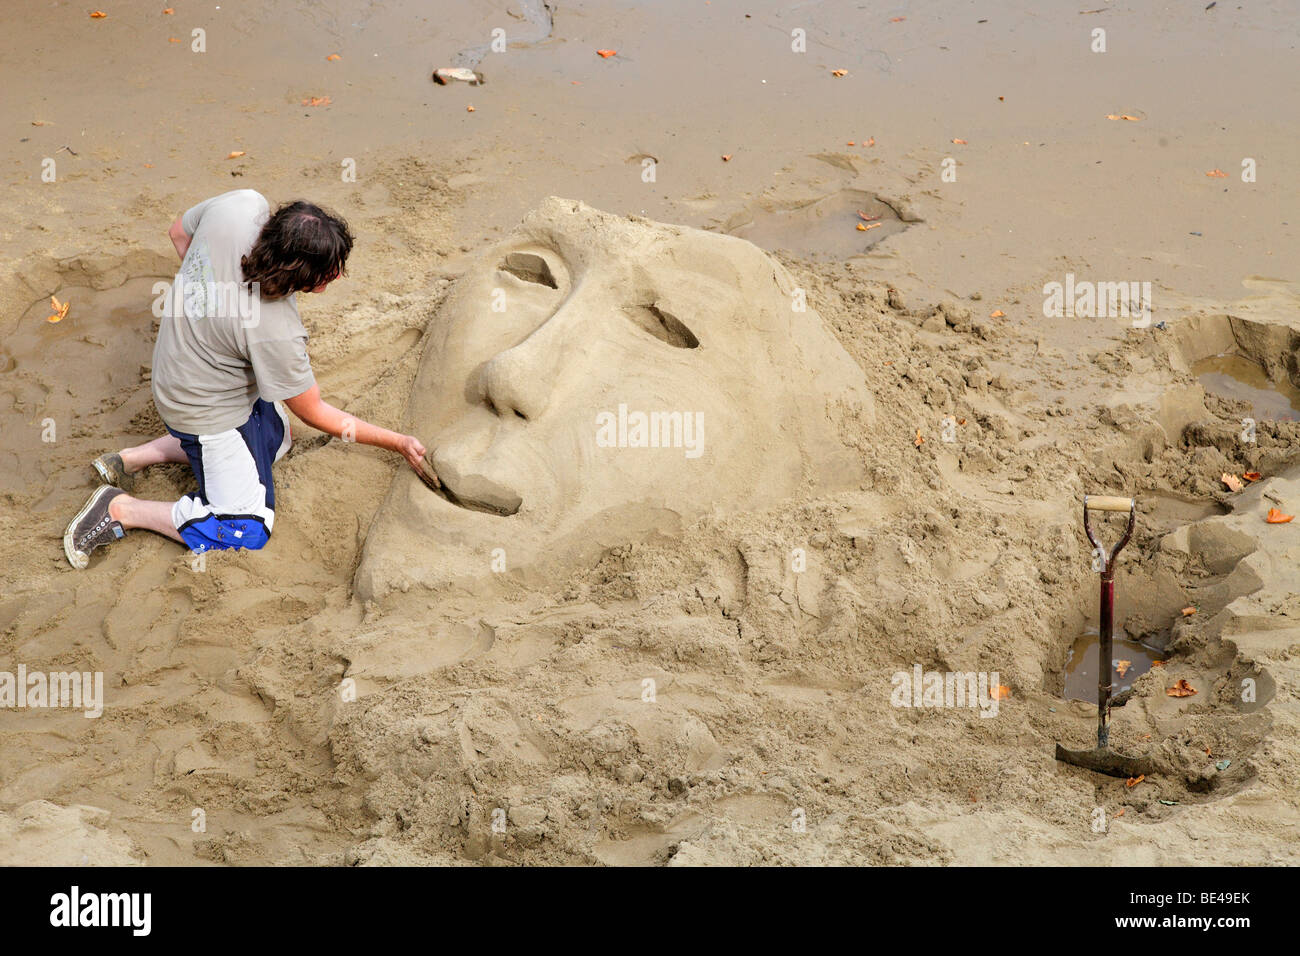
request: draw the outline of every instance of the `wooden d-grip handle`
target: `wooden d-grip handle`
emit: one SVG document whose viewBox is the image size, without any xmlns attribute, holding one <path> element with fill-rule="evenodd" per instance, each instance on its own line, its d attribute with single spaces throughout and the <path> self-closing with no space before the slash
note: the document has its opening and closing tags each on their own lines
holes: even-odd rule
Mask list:
<svg viewBox="0 0 1300 956">
<path fill-rule="evenodd" d="M 1095 511 L 1128 512 L 1135 506 L 1134 499 L 1115 496 L 1107 496 L 1085 495 L 1085 509 Z"/>
</svg>

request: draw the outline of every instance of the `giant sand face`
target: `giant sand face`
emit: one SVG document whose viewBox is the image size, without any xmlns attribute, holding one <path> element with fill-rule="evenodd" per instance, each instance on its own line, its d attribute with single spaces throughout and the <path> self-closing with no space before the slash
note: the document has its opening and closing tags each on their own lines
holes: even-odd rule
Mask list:
<svg viewBox="0 0 1300 956">
<path fill-rule="evenodd" d="M 369 532 L 355 582 L 366 600 L 412 584 L 430 586 L 577 558 L 656 530 L 670 531 L 701 512 L 762 506 L 808 488 L 822 490 L 860 482 L 862 469 L 837 437 L 836 410 L 869 419 L 874 410 L 860 370 L 810 308 L 784 268 L 752 244 L 733 237 L 603 213 L 578 202 L 550 197 L 458 281 L 427 329 L 406 425 L 429 446 L 446 494 L 431 493 L 409 469 L 399 472 Z"/>
</svg>

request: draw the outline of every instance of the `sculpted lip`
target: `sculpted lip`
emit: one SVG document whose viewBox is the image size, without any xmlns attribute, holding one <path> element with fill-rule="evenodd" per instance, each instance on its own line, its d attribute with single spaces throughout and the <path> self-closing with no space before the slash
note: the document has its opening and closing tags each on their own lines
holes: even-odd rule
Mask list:
<svg viewBox="0 0 1300 956">
<path fill-rule="evenodd" d="M 432 460 L 442 486 L 443 496 L 451 503 L 462 508 L 502 516 L 511 516 L 517 513 L 522 504 L 522 496 L 512 488 L 470 468 L 464 468 L 455 459 L 435 453 Z"/>
</svg>

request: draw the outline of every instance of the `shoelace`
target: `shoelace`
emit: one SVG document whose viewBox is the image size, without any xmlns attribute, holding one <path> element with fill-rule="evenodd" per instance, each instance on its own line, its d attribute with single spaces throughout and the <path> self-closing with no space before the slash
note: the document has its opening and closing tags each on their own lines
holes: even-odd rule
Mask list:
<svg viewBox="0 0 1300 956">
<path fill-rule="evenodd" d="M 91 543 L 95 538 L 114 521 L 107 515 L 102 519 L 79 540 L 79 550 L 84 550 L 84 546 Z"/>
</svg>

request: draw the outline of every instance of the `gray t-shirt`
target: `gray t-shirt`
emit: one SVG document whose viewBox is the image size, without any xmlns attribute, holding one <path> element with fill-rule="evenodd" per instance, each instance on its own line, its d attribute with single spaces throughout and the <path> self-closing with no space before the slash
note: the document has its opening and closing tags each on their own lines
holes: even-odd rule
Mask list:
<svg viewBox="0 0 1300 956">
<path fill-rule="evenodd" d="M 308 335 L 299 317 L 295 295 L 265 301 L 243 281 L 240 259 L 250 251 L 270 212 L 267 200 L 255 190 L 231 191 L 201 202 L 184 213 L 181 224 L 192 240 L 166 300 L 153 356 L 152 392 L 162 420 L 175 431 L 206 436 L 238 427 L 246 421 L 257 398 L 272 401 L 298 396 L 315 382 L 306 347 Z"/>
</svg>

